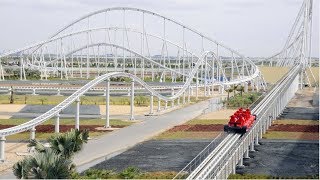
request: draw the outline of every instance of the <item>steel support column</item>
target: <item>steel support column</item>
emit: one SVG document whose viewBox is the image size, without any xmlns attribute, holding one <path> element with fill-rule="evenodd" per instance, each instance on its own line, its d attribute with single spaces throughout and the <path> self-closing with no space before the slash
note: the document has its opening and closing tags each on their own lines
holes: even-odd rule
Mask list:
<svg viewBox="0 0 320 180">
<path fill-rule="evenodd" d="M 254 139 L 250 144 L 250 151 L 253 152 L 255 151 L 254 146 Z"/>
<path fill-rule="evenodd" d="M 108 79 L 110 78 L 106 79 L 106 88 L 105 92 L 106 100 L 106 117 L 105 128 L 109 128 L 111 127 L 110 124 L 110 79 Z"/>
<path fill-rule="evenodd" d="M 4 162 L 5 160 L 5 143 L 6 139 L 5 136 L 1 136 L 0 141 L 0 162 Z"/>
<path fill-rule="evenodd" d="M 158 103 L 157 112 L 160 112 L 161 108 L 161 101 L 158 97 Z"/>
<path fill-rule="evenodd" d="M 198 100 L 199 90 L 199 81 L 198 76 L 198 72 L 197 70 L 196 77 L 196 100 Z"/>
<path fill-rule="evenodd" d="M 174 100 L 172 100 L 171 103 L 171 108 L 175 107 L 174 106 Z M 171 96 L 174 96 L 174 89 L 171 89 Z"/>
<path fill-rule="evenodd" d="M 75 129 L 78 129 L 79 131 L 79 126 L 80 112 L 80 98 L 78 97 L 75 102 L 76 102 L 76 107 L 75 122 Z"/>
<path fill-rule="evenodd" d="M 238 165 L 238 167 L 244 167 L 243 160 L 243 158 L 240 158 Z"/>
<path fill-rule="evenodd" d="M 187 102 L 190 103 L 191 102 L 190 99 L 191 91 L 190 93 L 191 89 L 189 85 L 188 87 L 188 95 Z"/>
<path fill-rule="evenodd" d="M 60 113 L 58 113 L 57 115 L 56 113 L 55 127 L 55 133 L 59 133 L 60 117 Z"/>
<path fill-rule="evenodd" d="M 35 138 L 35 130 L 36 132 L 35 126 L 32 126 L 31 130 L 30 128 L 30 140 L 36 139 Z"/>
<path fill-rule="evenodd" d="M 247 148 L 245 152 L 244 157 L 245 159 L 249 159 L 250 158 L 249 153 L 249 148 Z"/>
<path fill-rule="evenodd" d="M 131 83 L 131 93 L 130 108 L 131 106 L 130 111 L 130 120 L 134 120 L 134 80 L 132 80 Z"/>
<path fill-rule="evenodd" d="M 153 114 L 153 97 L 154 97 L 152 93 L 150 96 L 150 110 L 149 114 Z"/>
<path fill-rule="evenodd" d="M 259 145 L 259 135 L 257 134 L 255 138 L 254 146 L 255 145 Z"/>
</svg>

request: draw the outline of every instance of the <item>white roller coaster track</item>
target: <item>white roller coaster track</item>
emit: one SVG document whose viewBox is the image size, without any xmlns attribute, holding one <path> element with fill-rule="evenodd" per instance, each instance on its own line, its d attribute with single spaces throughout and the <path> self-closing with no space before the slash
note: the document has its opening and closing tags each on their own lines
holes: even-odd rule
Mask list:
<svg viewBox="0 0 320 180">
<path fill-rule="evenodd" d="M 186 91 L 193 79 L 197 70 L 202 62 L 201 62 L 207 54 L 211 53 L 213 52 L 206 52 L 203 57 L 199 59 L 194 68 L 189 74 L 188 78 L 182 88 L 178 91 L 173 96 L 169 97 L 164 96 L 159 93 L 141 79 L 134 75 L 129 73 L 122 72 L 118 72 L 108 73 L 97 78 L 91 81 L 78 90 L 59 104 L 47 112 L 36 118 L 20 125 L 11 128 L 0 130 L 0 136 L 6 136 L 25 131 L 29 130 L 33 127 L 38 125 L 53 117 L 71 104 L 75 101 L 82 95 L 93 87 L 105 80 L 111 77 L 128 77 L 142 85 L 148 92 L 162 100 L 167 101 L 171 101 L 179 97 Z M 256 73 L 253 77 L 248 77 L 248 81 L 249 80 L 256 77 L 260 74 Z M 247 79 L 242 79 L 241 81 L 245 82 Z M 231 84 L 233 82 L 228 82 Z M 219 84 L 221 83 L 217 83 L 217 85 Z"/>
<path fill-rule="evenodd" d="M 4 53 L 0 55 L 0 73 L 3 72 L 1 64 L 1 58 L 13 56 L 18 53 L 22 57 L 26 52 L 27 57 L 32 56 L 32 63 L 27 58 L 21 67 L 27 68 L 55 70 L 63 70 L 56 67 L 46 67 L 50 65 L 57 63 L 60 58 L 62 66 L 62 60 L 66 61 L 66 56 L 69 56 L 85 48 L 89 48 L 99 46 L 111 47 L 131 53 L 143 60 L 154 65 L 161 70 L 184 76 L 183 85 L 179 87 L 179 90 L 170 96 L 165 96 L 161 94 L 148 84 L 141 78 L 134 74 L 126 72 L 109 72 L 100 76 L 89 82 L 57 105 L 44 114 L 25 123 L 6 129 L 0 130 L 1 144 L 3 150 L 2 141 L 7 136 L 33 129 L 44 122 L 57 115 L 74 102 L 77 102 L 78 113 L 79 113 L 79 97 L 100 83 L 113 77 L 127 77 L 138 83 L 152 95 L 163 101 L 172 101 L 185 95 L 187 91 L 189 95 L 191 84 L 195 78 L 197 87 L 203 87 L 206 95 L 206 86 L 213 86 L 227 87 L 231 85 L 251 82 L 251 87 L 256 85 L 257 89 L 261 86 L 266 87 L 258 67 L 252 61 L 239 53 L 222 44 L 217 42 L 193 29 L 183 25 L 173 20 L 152 12 L 135 8 L 120 8 L 111 8 L 98 11 L 87 15 L 73 22 L 54 34 L 51 38 L 22 48 Z M 182 46 L 163 37 L 151 34 L 147 34 L 143 28 L 143 32 L 130 28 L 108 27 L 88 29 L 64 34 L 62 32 L 80 21 L 100 13 L 119 10 L 124 11 L 134 11 L 149 14 L 153 16 L 159 17 L 165 21 L 169 21 L 183 28 L 183 32 L 186 29 L 201 37 L 203 47 L 203 38 L 212 43 L 209 50 L 201 49 L 200 54 L 196 54 L 191 51 L 186 49 L 184 42 Z M 65 53 L 62 47 L 62 40 L 79 35 L 87 34 L 91 32 L 96 32 L 100 30 L 113 30 L 131 31 L 147 37 L 153 37 L 171 45 L 183 51 L 183 56 L 187 55 L 192 57 L 189 63 L 189 71 L 186 72 L 169 67 L 165 64 L 165 58 L 162 64 L 151 59 L 150 56 L 145 56 L 143 52 L 139 53 L 129 47 L 109 42 L 88 43 L 84 46 L 73 49 Z M 45 61 L 43 57 L 43 51 L 42 47 L 46 46 L 52 42 L 61 43 L 61 53 L 58 59 L 58 51 L 55 59 L 50 59 L 50 61 Z M 226 66 L 221 59 L 218 53 L 218 47 L 222 47 L 232 55 L 232 60 L 228 63 L 232 65 L 230 72 L 231 78 L 227 79 L 225 72 Z M 33 55 L 37 56 L 36 51 L 39 50 L 38 54 L 41 60 L 33 59 Z M 217 52 L 211 51 L 212 45 L 216 45 Z M 0 152 L 0 160 L 4 160 L 3 156 L 4 152 Z M 234 68 L 238 72 L 237 76 L 233 77 Z M 240 61 L 242 68 L 240 73 L 238 65 Z M 199 79 L 205 84 L 198 85 Z M 89 62 L 89 51 L 87 54 L 87 62 Z M 234 55 L 241 58 L 234 60 Z M 210 84 L 205 81 L 211 78 Z M 185 67 L 184 60 L 181 67 Z M 76 119 L 79 119 L 79 114 L 76 115 Z M 67 63 L 64 62 L 65 70 Z M 123 61 L 126 59 L 123 55 Z M 197 75 L 200 71 L 200 77 Z M 87 63 L 87 71 L 89 64 Z M 233 67 L 233 63 L 237 64 Z M 134 98 L 132 94 L 131 100 Z M 31 54 L 29 51 L 33 51 Z M 216 67 L 216 73 L 214 70 Z M 134 85 L 132 84 L 132 90 Z"/>
<path fill-rule="evenodd" d="M 224 175 L 221 169 L 227 166 L 226 163 L 230 161 L 235 164 L 230 165 L 233 169 L 242 158 L 245 151 L 250 144 L 253 146 L 254 141 L 252 140 L 258 141 L 257 134 L 263 133 L 263 129 L 267 129 L 271 125 L 271 120 L 274 119 L 278 116 L 285 107 L 289 101 L 293 97 L 298 86 L 297 81 L 299 73 L 302 69 L 302 65 L 297 65 L 291 69 L 271 90 L 262 100 L 257 106 L 252 109 L 252 113 L 257 115 L 257 120 L 247 133 L 245 133 L 242 138 L 240 134 L 228 134 L 208 156 L 202 161 L 200 165 L 191 172 L 186 179 L 221 179 L 229 177 Z M 274 102 L 280 97 L 284 100 L 275 106 L 273 106 Z M 269 116 L 270 112 L 269 109 L 274 109 L 272 108 L 276 107 L 276 111 L 272 113 L 272 119 L 270 120 Z M 185 172 L 181 171 L 174 179 L 179 179 Z M 232 171 L 231 168 L 226 170 L 229 175 Z M 250 143 L 246 142 L 250 139 Z M 247 145 L 243 145 L 245 141 Z M 281 97 L 281 93 L 283 96 L 285 97 Z M 285 93 L 288 91 L 288 94 Z M 238 155 L 235 153 L 239 153 Z M 232 158 L 236 157 L 236 159 Z"/>
<path fill-rule="evenodd" d="M 147 14 L 164 20 L 164 24 L 166 21 L 171 22 L 180 27 L 184 30 L 188 30 L 193 33 L 202 38 L 202 44 L 204 39 L 212 43 L 217 46 L 217 52 L 218 50 L 218 46 L 223 48 L 231 53 L 233 58 L 234 55 L 239 56 L 245 64 L 242 64 L 242 66 L 247 66 L 247 64 L 251 66 L 250 72 L 247 68 L 248 75 L 245 77 L 243 73 L 241 77 L 238 76 L 238 79 L 244 79 L 248 82 L 248 77 L 252 77 L 257 75 L 261 76 L 258 69 L 251 60 L 242 55 L 238 52 L 226 46 L 191 28 L 180 23 L 179 22 L 156 13 L 141 9 L 136 8 L 124 7 L 116 7 L 114 8 L 109 8 L 93 12 L 78 19 L 69 24 L 50 37 L 50 39 L 43 41 L 15 50 L 4 53 L 0 55 L 0 62 L 1 58 L 15 54 L 22 54 L 30 50 L 34 52 L 43 46 L 55 41 L 61 40 L 68 37 L 72 37 L 78 34 L 83 34 L 85 35 L 89 33 L 104 30 L 108 31 L 115 30 L 120 30 L 124 33 L 130 32 L 134 32 L 139 34 L 143 36 L 147 39 L 148 36 L 161 40 L 165 43 L 168 43 L 176 47 L 182 51 L 184 55 L 189 54 L 199 59 L 200 55 L 196 55 L 184 47 L 186 45 L 181 46 L 176 43 L 172 42 L 165 37 L 161 37 L 153 34 L 148 34 L 143 27 L 142 33 L 138 29 L 131 28 L 127 28 L 124 24 L 124 27 L 102 27 L 90 29 L 88 25 L 88 29 L 70 33 L 63 34 L 63 32 L 86 19 L 88 19 L 89 24 L 89 18 L 99 14 L 114 11 L 131 11 L 140 13 Z M 110 43 L 95 43 L 93 44 L 87 44 L 87 45 L 63 54 L 64 55 L 56 59 L 49 62 L 46 61 L 42 62 L 37 62 L 37 59 L 33 60 L 33 63 L 30 63 L 30 61 L 26 60 L 26 65 L 28 65 L 23 68 L 31 67 L 30 68 L 41 70 L 45 69 L 45 72 L 50 71 L 65 70 L 67 75 L 67 70 L 64 69 L 67 67 L 57 67 L 53 68 L 47 66 L 57 61 L 63 57 L 69 56 L 74 53 L 80 50 L 91 47 L 108 45 L 108 46 L 121 49 L 131 53 L 134 52 L 129 48 Z M 165 66 L 161 64 L 154 61 L 140 53 L 135 52 L 136 55 L 149 62 L 167 70 L 167 71 L 186 76 L 185 71 L 181 72 Z M 222 69 L 221 61 L 217 53 L 216 61 L 220 61 L 220 65 L 221 70 L 218 72 L 223 74 L 223 78 L 225 75 Z M 239 81 L 231 81 L 237 84 L 245 82 L 241 80 Z M 237 67 L 238 73 L 239 74 L 238 64 L 234 66 Z M 210 64 L 208 64 L 205 66 L 210 68 Z M 228 81 L 227 78 L 224 77 L 224 81 Z M 3 77 L 3 69 L 1 66 L 2 75 Z M 165 23 L 164 25 L 164 34 L 165 32 Z M 42 49 L 40 53 L 44 53 Z M 227 82 L 226 85 L 231 85 Z M 44 60 L 40 57 L 41 61 Z M 260 81 L 263 81 L 262 77 Z M 234 59 L 235 63 L 237 61 Z"/>
</svg>

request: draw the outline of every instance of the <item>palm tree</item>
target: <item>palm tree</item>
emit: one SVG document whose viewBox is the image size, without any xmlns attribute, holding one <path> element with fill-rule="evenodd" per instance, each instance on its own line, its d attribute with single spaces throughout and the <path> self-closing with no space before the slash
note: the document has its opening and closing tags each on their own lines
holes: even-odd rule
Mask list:
<svg viewBox="0 0 320 180">
<path fill-rule="evenodd" d="M 43 178 L 48 179 L 56 179 L 60 178 L 65 179 L 69 178 L 74 171 L 74 166 L 71 160 L 71 158 L 74 154 L 82 149 L 84 143 L 87 143 L 89 135 L 89 132 L 86 130 L 80 131 L 76 129 L 72 129 L 72 130 L 64 134 L 58 134 L 51 137 L 48 140 L 50 147 L 46 147 L 41 143 L 36 140 L 31 140 L 28 146 L 33 147 L 37 151 L 31 156 L 29 156 L 13 165 L 13 170 L 14 174 L 17 178 L 21 178 L 30 179 L 28 178 L 37 179 Z"/>
<path fill-rule="evenodd" d="M 13 172 L 16 177 L 20 179 L 65 179 L 70 178 L 71 174 L 74 170 L 75 166 L 73 165 L 71 160 L 57 154 L 52 150 L 51 149 L 47 149 L 43 152 L 36 152 L 33 156 L 29 156 L 22 160 L 16 163 L 13 167 Z"/>
<path fill-rule="evenodd" d="M 83 103 L 88 101 L 89 100 L 85 97 L 81 97 L 80 100 L 80 105 L 83 105 Z M 89 103 L 88 102 L 88 104 L 89 104 Z"/>
<path fill-rule="evenodd" d="M 67 158 L 71 158 L 75 152 L 76 153 L 79 152 L 82 148 L 84 143 L 87 143 L 89 135 L 89 132 L 86 130 L 80 131 L 76 129 L 73 129 L 69 132 L 68 132 L 63 135 L 59 134 L 51 137 L 49 139 L 49 143 L 52 149 L 59 154 Z"/>
<path fill-rule="evenodd" d="M 233 88 L 230 88 L 225 90 L 228 94 L 227 101 L 229 101 L 230 97 L 230 93 L 232 93 L 234 91 Z"/>
<path fill-rule="evenodd" d="M 233 85 L 233 86 L 234 98 L 236 94 L 236 92 L 238 85 Z"/>
<path fill-rule="evenodd" d="M 47 102 L 47 98 L 43 97 L 45 98 L 40 98 L 39 101 L 40 99 L 42 106 L 46 100 Z"/>
<path fill-rule="evenodd" d="M 68 158 L 72 158 L 73 154 L 81 150 L 83 146 L 84 143 L 87 143 L 89 135 L 89 132 L 86 130 L 81 131 L 76 129 L 72 129 L 72 130 L 64 134 L 58 134 L 51 136 L 48 140 L 50 147 L 53 151 L 62 156 Z M 33 138 L 28 145 L 28 147 L 34 147 L 37 152 L 44 152 L 47 148 L 41 143 L 34 139 Z"/>
<path fill-rule="evenodd" d="M 13 88 L 11 85 L 10 92 L 10 96 L 9 101 L 10 99 L 10 104 L 13 104 L 14 102 L 14 95 Z"/>
<path fill-rule="evenodd" d="M 238 88 L 237 86 L 237 90 L 238 92 L 239 90 L 241 97 L 244 91 L 244 86 L 239 86 Z"/>
</svg>

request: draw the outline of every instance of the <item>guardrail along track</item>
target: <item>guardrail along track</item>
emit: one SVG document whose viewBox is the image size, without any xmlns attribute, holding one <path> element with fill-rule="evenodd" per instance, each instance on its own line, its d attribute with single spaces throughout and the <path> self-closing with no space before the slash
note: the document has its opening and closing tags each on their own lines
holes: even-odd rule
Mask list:
<svg viewBox="0 0 320 180">
<path fill-rule="evenodd" d="M 190 173 L 187 179 L 226 179 L 230 173 L 235 173 L 236 166 L 240 163 L 242 166 L 242 159 L 245 153 L 249 153 L 249 145 L 251 150 L 254 150 L 254 144 L 258 144 L 259 138 L 262 138 L 262 134 L 266 131 L 271 124 L 271 121 L 277 117 L 283 110 L 298 88 L 299 71 L 301 72 L 301 65 L 296 65 L 275 85 L 273 87 L 255 106 L 252 110 L 252 113 L 257 115 L 257 120 L 249 131 L 242 136 L 239 134 L 228 134 L 212 152 L 203 160 L 201 164 Z M 181 172 L 174 178 L 181 178 L 183 173 Z"/>
</svg>

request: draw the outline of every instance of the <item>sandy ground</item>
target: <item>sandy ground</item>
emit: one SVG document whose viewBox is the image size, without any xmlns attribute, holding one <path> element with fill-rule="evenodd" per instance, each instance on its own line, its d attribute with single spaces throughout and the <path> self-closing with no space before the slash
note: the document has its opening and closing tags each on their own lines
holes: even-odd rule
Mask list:
<svg viewBox="0 0 320 180">
<path fill-rule="evenodd" d="M 205 114 L 198 117 L 197 119 L 218 119 L 216 120 L 221 119 L 229 119 L 229 117 L 236 111 L 233 109 L 226 109 L 218 111 L 217 111 Z"/>
<path fill-rule="evenodd" d="M 315 92 L 315 89 L 313 88 L 305 88 L 301 90 L 299 90 L 297 91 L 295 97 L 291 99 L 288 105 L 288 107 L 314 107 L 312 106 L 313 96 Z"/>
<path fill-rule="evenodd" d="M 0 112 L 6 112 L 13 113 L 18 112 L 26 106 L 27 105 L 15 104 L 0 104 Z M 0 119 L 8 119 L 12 117 L 9 115 L 0 115 Z"/>
<path fill-rule="evenodd" d="M 275 67 L 263 66 L 259 66 L 260 71 L 261 71 L 266 82 L 273 84 L 275 83 L 281 78 L 288 72 L 288 68 L 286 67 Z M 308 69 L 307 72 L 309 78 L 312 84 L 315 81 L 319 82 L 319 68 L 317 67 L 311 67 L 311 71 Z M 312 72 L 313 76 L 312 77 L 311 73 Z M 314 75 L 315 79 L 313 79 L 313 77 Z"/>
<path fill-rule="evenodd" d="M 110 105 L 110 114 L 113 115 L 126 115 L 130 114 L 130 106 L 116 105 Z M 137 115 L 142 115 L 146 114 L 150 111 L 150 107 L 136 107 L 135 105 L 134 110 L 134 114 Z M 106 106 L 104 105 L 100 105 L 100 113 L 104 115 L 105 113 L 106 115 Z"/>
<path fill-rule="evenodd" d="M 24 158 L 26 156 L 20 156 L 15 153 L 27 154 L 27 143 L 13 143 L 7 142 L 5 145 L 5 155 L 6 161 L 2 163 L 0 163 L 0 174 L 7 173 L 5 172 L 11 171 L 13 165 L 19 160 Z"/>
</svg>

